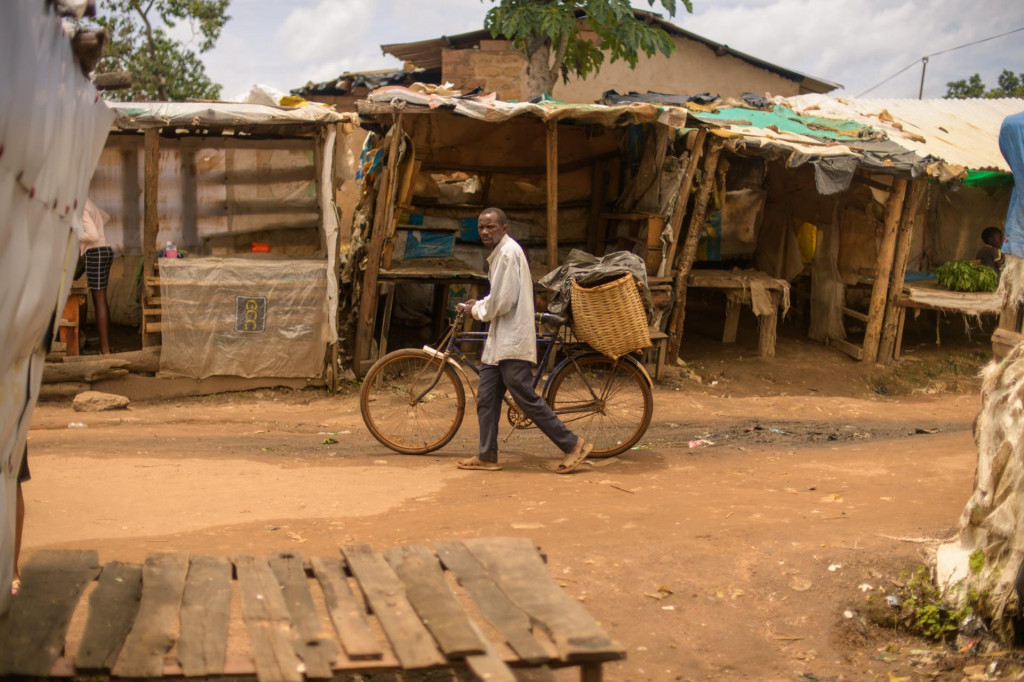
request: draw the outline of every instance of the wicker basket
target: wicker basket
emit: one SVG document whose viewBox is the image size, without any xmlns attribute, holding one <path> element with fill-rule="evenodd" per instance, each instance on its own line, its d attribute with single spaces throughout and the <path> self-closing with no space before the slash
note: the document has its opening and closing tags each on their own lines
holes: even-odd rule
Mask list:
<svg viewBox="0 0 1024 682">
<path fill-rule="evenodd" d="M 572 281 L 572 306 L 573 330 L 576 337 L 598 351 L 615 359 L 628 353 L 650 347 L 651 343 L 646 316 L 638 289 L 640 285 L 633 275 L 626 275 L 613 281 L 590 288 L 585 288 Z"/>
</svg>

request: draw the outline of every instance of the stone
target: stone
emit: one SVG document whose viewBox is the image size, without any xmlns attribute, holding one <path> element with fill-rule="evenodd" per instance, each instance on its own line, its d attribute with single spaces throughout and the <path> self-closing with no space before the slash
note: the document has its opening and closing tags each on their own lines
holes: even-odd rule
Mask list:
<svg viewBox="0 0 1024 682">
<path fill-rule="evenodd" d="M 73 410 L 83 412 L 94 412 L 128 408 L 130 400 L 124 396 L 96 391 L 85 391 L 76 395 L 73 402 Z"/>
</svg>

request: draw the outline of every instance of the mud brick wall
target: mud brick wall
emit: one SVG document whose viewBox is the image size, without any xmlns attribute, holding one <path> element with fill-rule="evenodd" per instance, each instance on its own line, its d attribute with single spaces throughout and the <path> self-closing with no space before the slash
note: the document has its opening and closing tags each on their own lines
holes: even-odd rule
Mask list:
<svg viewBox="0 0 1024 682">
<path fill-rule="evenodd" d="M 442 82 L 450 82 L 464 92 L 479 86 L 485 92 L 496 92 L 499 99 L 506 100 L 522 100 L 526 98 L 526 61 L 522 54 L 516 50 L 511 41 L 482 40 L 478 50 L 472 49 L 461 50 L 445 49 L 442 55 Z"/>
</svg>

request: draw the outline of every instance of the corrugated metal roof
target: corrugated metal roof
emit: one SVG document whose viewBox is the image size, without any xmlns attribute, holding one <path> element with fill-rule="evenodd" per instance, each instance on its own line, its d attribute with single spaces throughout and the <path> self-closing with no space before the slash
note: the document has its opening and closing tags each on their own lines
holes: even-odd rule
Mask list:
<svg viewBox="0 0 1024 682">
<path fill-rule="evenodd" d="M 805 88 L 814 92 L 828 92 L 842 86 L 839 84 L 798 72 L 744 53 L 675 25 L 655 13 L 634 9 L 634 13 L 640 20 L 654 23 L 671 35 L 679 36 L 702 43 L 716 52 L 719 56 L 730 55 L 752 65 L 769 71 L 799 83 Z M 489 30 L 481 30 L 415 42 L 380 45 L 383 52 L 413 63 L 418 67 L 429 70 L 442 68 L 442 52 L 443 48 L 465 49 L 477 47 L 481 40 L 493 39 Z"/>
<path fill-rule="evenodd" d="M 1024 111 L 1024 99 L 870 99 L 833 98 L 819 95 L 804 95 L 781 99 L 799 113 L 856 120 L 885 131 L 892 140 L 924 157 L 929 155 L 970 170 L 987 170 L 1011 172 L 998 147 L 999 130 L 1003 120 L 1009 115 Z"/>
</svg>

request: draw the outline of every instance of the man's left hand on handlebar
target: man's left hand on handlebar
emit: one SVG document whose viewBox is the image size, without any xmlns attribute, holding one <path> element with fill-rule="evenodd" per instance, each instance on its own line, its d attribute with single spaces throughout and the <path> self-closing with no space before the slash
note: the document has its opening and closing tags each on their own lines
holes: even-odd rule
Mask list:
<svg viewBox="0 0 1024 682">
<path fill-rule="evenodd" d="M 456 305 L 457 310 L 469 314 L 477 301 L 478 300 L 474 298 L 472 298 Z"/>
</svg>

